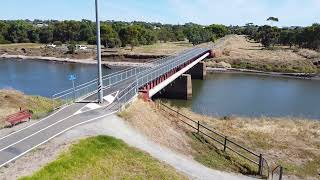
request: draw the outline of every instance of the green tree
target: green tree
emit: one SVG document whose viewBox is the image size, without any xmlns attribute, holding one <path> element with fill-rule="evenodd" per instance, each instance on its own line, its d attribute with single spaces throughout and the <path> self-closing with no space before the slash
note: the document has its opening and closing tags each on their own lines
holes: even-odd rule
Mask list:
<svg viewBox="0 0 320 180">
<path fill-rule="evenodd" d="M 223 37 L 229 33 L 229 31 L 227 27 L 223 25 L 214 24 L 209 26 L 205 29 L 207 29 L 213 33 L 213 35 L 214 33 L 216 37 L 219 38 Z"/>
<path fill-rule="evenodd" d="M 94 27 L 92 22 L 88 20 L 82 20 L 81 22 L 79 36 L 79 40 L 82 41 L 87 41 L 92 38 L 94 38 L 95 34 L 94 36 Z"/>
<path fill-rule="evenodd" d="M 279 35 L 279 29 L 275 27 L 267 26 L 263 26 L 259 28 L 260 34 L 259 33 L 261 41 L 261 42 L 264 47 L 269 48 L 270 46 L 274 46 L 278 41 Z"/>
<path fill-rule="evenodd" d="M 116 31 L 113 30 L 112 26 L 111 26 L 107 24 L 102 24 L 101 27 L 101 40 L 102 44 L 106 47 L 112 48 L 121 46 L 121 42 Z"/>
<path fill-rule="evenodd" d="M 73 54 L 75 53 L 76 49 L 76 43 L 73 41 L 72 41 L 68 44 L 67 49 L 68 47 L 68 53 Z"/>
<path fill-rule="evenodd" d="M 138 46 L 139 44 L 139 27 L 136 25 L 130 25 L 132 26 L 128 26 L 121 29 L 119 33 L 119 36 L 122 43 L 122 46 L 130 45 L 132 50 L 134 46 Z"/>
<path fill-rule="evenodd" d="M 52 42 L 53 42 L 53 30 L 51 28 L 47 27 L 43 28 L 41 28 L 39 34 L 39 40 L 41 43 L 45 43 L 46 44 Z"/>
<path fill-rule="evenodd" d="M 39 42 L 39 33 L 38 29 L 34 28 L 31 29 L 27 31 L 29 41 L 33 43 Z"/>
<path fill-rule="evenodd" d="M 14 43 L 20 43 L 29 42 L 28 35 L 28 29 L 32 28 L 32 25 L 25 22 L 25 21 L 20 20 L 18 21 L 13 21 L 9 23 L 9 26 L 7 30 L 6 36 L 5 38 L 10 41 Z"/>
</svg>

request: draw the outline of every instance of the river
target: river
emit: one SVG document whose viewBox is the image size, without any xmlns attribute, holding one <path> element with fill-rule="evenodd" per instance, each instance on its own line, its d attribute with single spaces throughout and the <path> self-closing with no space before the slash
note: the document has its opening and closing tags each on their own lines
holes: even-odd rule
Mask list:
<svg viewBox="0 0 320 180">
<path fill-rule="evenodd" d="M 176 100 L 167 100 L 173 105 L 190 108 L 195 112 L 206 115 L 223 116 L 233 115 L 254 117 L 267 116 L 283 117 L 284 116 L 303 117 L 313 119 L 320 119 L 320 81 L 279 77 L 275 77 L 250 74 L 214 73 L 209 73 L 205 80 L 193 80 L 193 99 L 188 101 Z M 97 74 L 97 70 L 96 65 L 51 62 L 35 60 L 16 60 L 0 59 L 0 89 L 7 88 L 11 88 L 16 89 L 30 95 L 37 95 L 50 97 L 55 93 L 72 87 L 72 83 L 68 79 L 68 75 L 73 74 L 77 75 L 76 85 L 86 82 L 95 78 Z M 119 69 L 109 69 L 103 68 L 104 75 L 118 71 Z"/>
<path fill-rule="evenodd" d="M 72 82 L 68 80 L 68 75 L 75 74 L 77 78 L 75 81 L 76 85 L 92 80 L 97 77 L 97 69 L 96 65 L 88 64 L 63 63 L 43 61 L 39 60 L 18 60 L 0 59 L 0 89 L 8 89 L 12 88 L 23 92 L 29 95 L 38 95 L 47 97 L 51 97 L 53 94 L 72 87 Z M 117 71 L 121 69 L 111 69 L 103 68 L 103 73 L 104 75 L 112 73 Z"/>
<path fill-rule="evenodd" d="M 271 116 L 274 117 L 287 117 L 287 116 L 300 118 L 301 117 L 311 119 L 320 119 L 320 81 L 312 80 L 306 80 L 290 78 L 265 76 L 252 74 L 216 73 L 209 73 L 205 80 L 193 80 L 193 99 L 188 101 L 176 100 L 167 100 L 173 105 L 181 107 L 186 107 L 197 113 L 214 116 L 228 116 L 233 115 L 249 117 Z"/>
</svg>

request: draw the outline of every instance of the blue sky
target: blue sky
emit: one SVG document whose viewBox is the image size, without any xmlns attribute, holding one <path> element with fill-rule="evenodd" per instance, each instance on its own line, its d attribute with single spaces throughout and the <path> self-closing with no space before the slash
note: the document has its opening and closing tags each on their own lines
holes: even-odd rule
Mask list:
<svg viewBox="0 0 320 180">
<path fill-rule="evenodd" d="M 244 25 L 245 23 L 252 22 L 259 25 L 266 24 L 267 17 L 272 16 L 278 17 L 280 22 L 274 25 L 284 26 L 298 25 L 303 26 L 310 25 L 316 22 L 320 23 L 320 0 L 100 0 L 101 20 L 117 20 L 130 21 L 137 20 L 151 22 L 157 22 L 177 24 L 183 24 L 187 22 L 193 22 L 206 25 L 215 23 L 229 25 Z M 70 19 L 74 19 L 78 20 L 83 19 L 94 19 L 94 0 L 0 0 L 0 19 L 56 19 L 61 20 Z"/>
</svg>

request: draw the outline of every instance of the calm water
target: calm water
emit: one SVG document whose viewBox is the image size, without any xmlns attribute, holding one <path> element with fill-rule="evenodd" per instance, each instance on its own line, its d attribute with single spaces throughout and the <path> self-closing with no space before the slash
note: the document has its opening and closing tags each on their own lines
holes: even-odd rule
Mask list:
<svg viewBox="0 0 320 180">
<path fill-rule="evenodd" d="M 219 73 L 215 73 L 213 74 L 209 74 L 206 80 L 202 81 L 197 80 L 193 81 L 193 100 L 188 101 L 170 100 L 171 104 L 190 108 L 195 112 L 207 115 L 215 115 L 219 116 L 236 115 L 253 117 L 262 115 L 280 117 L 285 116 L 304 117 L 314 119 L 320 119 L 320 81 L 295 79 L 243 74 Z"/>
<path fill-rule="evenodd" d="M 11 88 L 19 90 L 27 94 L 34 95 L 39 95 L 43 96 L 50 97 L 55 93 L 72 87 L 71 81 L 67 78 L 69 74 L 74 74 L 77 76 L 76 85 L 82 83 L 86 82 L 95 78 L 97 74 L 97 70 L 96 65 L 79 64 L 65 63 L 60 63 L 31 60 L 30 61 L 12 60 L 0 59 L 0 89 L 5 88 Z M 107 74 L 115 72 L 120 69 L 103 69 L 103 74 Z"/>
</svg>

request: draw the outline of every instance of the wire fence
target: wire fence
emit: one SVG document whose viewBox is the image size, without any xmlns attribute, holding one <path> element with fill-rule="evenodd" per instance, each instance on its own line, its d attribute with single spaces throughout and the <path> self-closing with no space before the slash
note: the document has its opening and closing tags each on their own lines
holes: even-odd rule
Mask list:
<svg viewBox="0 0 320 180">
<path fill-rule="evenodd" d="M 270 176 L 270 169 L 269 165 L 267 161 L 262 154 L 257 153 L 244 146 L 241 145 L 230 138 L 202 124 L 198 121 L 193 120 L 177 111 L 160 102 L 159 101 L 159 106 L 161 110 L 170 115 L 176 117 L 180 121 L 184 123 L 188 127 L 196 131 L 197 134 L 201 135 L 212 142 L 225 153 L 230 152 L 244 159 L 252 165 L 255 174 L 267 179 L 271 178 L 275 180 L 281 180 L 283 172 L 282 167 L 278 166 L 271 174 L 275 176 Z"/>
</svg>

